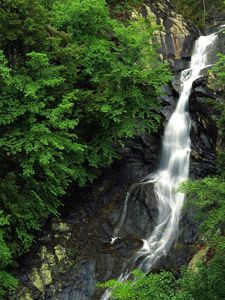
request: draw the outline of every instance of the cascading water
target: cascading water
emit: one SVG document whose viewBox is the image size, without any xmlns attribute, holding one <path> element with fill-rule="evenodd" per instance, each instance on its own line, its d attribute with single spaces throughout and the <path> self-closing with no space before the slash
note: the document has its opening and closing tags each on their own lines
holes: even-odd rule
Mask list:
<svg viewBox="0 0 225 300">
<path fill-rule="evenodd" d="M 161 256 L 166 254 L 177 236 L 179 222 L 182 208 L 185 196 L 184 194 L 176 191 L 181 182 L 188 179 L 189 171 L 189 160 L 191 149 L 190 132 L 191 122 L 187 108 L 193 82 L 204 74 L 204 70 L 209 67 L 209 55 L 214 48 L 217 37 L 216 33 L 208 36 L 202 36 L 196 41 L 190 64 L 190 68 L 185 70 L 181 74 L 181 94 L 177 106 L 166 127 L 163 140 L 162 156 L 159 169 L 150 181 L 154 183 L 154 189 L 158 204 L 158 223 L 150 237 L 143 241 L 143 246 L 138 252 L 135 260 L 143 258 L 139 266 L 143 271 L 148 272 Z"/>
<path fill-rule="evenodd" d="M 189 173 L 189 164 L 191 147 L 190 132 L 191 122 L 188 111 L 188 104 L 193 82 L 204 74 L 204 70 L 210 67 L 210 53 L 214 50 L 217 39 L 217 33 L 206 36 L 202 36 L 196 41 L 191 59 L 190 68 L 181 72 L 181 93 L 176 108 L 169 121 L 165 129 L 163 141 L 162 153 L 160 165 L 158 171 L 154 174 L 149 176 L 142 184 L 154 183 L 154 190 L 158 205 L 158 216 L 157 225 L 149 237 L 143 240 L 143 246 L 131 259 L 131 265 L 137 266 L 145 272 L 149 272 L 152 268 L 162 256 L 167 254 L 171 246 L 178 235 L 178 227 L 185 195 L 181 192 L 177 192 L 177 187 L 184 181 L 188 179 Z M 121 218 L 118 227 L 114 230 L 115 235 L 112 239 L 112 243 L 116 240 L 125 219 L 129 197 L 128 193 Z M 121 274 L 118 280 L 122 281 L 129 277 L 130 270 L 127 269 L 123 274 Z M 107 290 L 101 299 L 104 300 L 109 299 L 111 293 Z"/>
</svg>

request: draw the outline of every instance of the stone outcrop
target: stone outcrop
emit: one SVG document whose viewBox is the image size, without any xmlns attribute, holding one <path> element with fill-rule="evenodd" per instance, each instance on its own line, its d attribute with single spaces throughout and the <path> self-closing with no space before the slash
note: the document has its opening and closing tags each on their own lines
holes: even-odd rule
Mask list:
<svg viewBox="0 0 225 300">
<path fill-rule="evenodd" d="M 172 65 L 175 72 L 185 69 L 188 63 L 191 53 L 194 41 L 198 35 L 198 30 L 193 26 L 191 27 L 186 24 L 182 16 L 174 12 L 171 5 L 169 1 L 147 1 L 142 10 L 144 15 L 148 15 L 154 18 L 156 23 L 162 27 L 159 33 L 162 47 L 161 50 L 163 57 L 167 59 Z"/>
</svg>

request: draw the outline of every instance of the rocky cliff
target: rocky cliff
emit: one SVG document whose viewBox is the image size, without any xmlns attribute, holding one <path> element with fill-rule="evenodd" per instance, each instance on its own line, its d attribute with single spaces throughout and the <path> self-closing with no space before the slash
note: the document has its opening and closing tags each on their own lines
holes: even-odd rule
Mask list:
<svg viewBox="0 0 225 300">
<path fill-rule="evenodd" d="M 167 59 L 173 68 L 174 76 L 172 83 L 164 88 L 164 94 L 161 98 L 162 107 L 161 111 L 162 117 L 161 130 L 156 134 L 144 134 L 128 141 L 121 152 L 122 159 L 109 168 L 103 171 L 99 179 L 92 185 L 82 190 L 74 188 L 71 198 L 68 205 L 63 209 L 61 218 L 50 220 L 35 246 L 26 257 L 21 257 L 20 268 L 17 272 L 21 283 L 18 291 L 13 295 L 9 296 L 9 299 L 49 299 L 80 300 L 99 299 L 99 292 L 96 288 L 96 283 L 111 278 L 117 278 L 128 259 L 141 245 L 140 239 L 144 237 L 147 230 L 154 227 L 155 219 L 157 212 L 154 194 L 151 186 L 134 186 L 137 182 L 156 168 L 161 146 L 161 138 L 164 126 L 175 106 L 179 94 L 179 72 L 188 65 L 194 41 L 198 37 L 199 33 L 197 29 L 186 24 L 181 16 L 174 13 L 169 1 L 146 1 L 139 11 L 134 11 L 134 18 L 136 13 L 141 13 L 145 16 L 152 15 L 153 21 L 163 26 L 158 35 L 162 46 L 160 52 L 162 59 Z M 217 133 L 211 110 L 204 100 L 206 97 L 215 98 L 215 93 L 206 82 L 204 78 L 196 82 L 191 96 L 190 107 L 192 122 L 192 130 L 191 135 L 192 143 L 190 178 L 199 178 L 215 172 L 215 153 Z M 169 255 L 162 258 L 157 266 L 157 270 L 163 268 L 177 270 L 182 265 L 191 259 L 196 250 L 195 241 L 197 234 L 197 227 L 192 218 L 193 212 L 189 209 L 184 211 L 180 226 L 180 234 Z M 113 245 L 110 243 L 113 229 L 118 221 L 127 190 L 133 185 L 129 204 L 129 213 L 120 238 Z"/>
</svg>

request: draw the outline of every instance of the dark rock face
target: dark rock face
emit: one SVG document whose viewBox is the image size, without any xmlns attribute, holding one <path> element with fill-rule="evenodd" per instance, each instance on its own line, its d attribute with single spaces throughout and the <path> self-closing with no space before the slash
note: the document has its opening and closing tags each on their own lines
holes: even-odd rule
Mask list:
<svg viewBox="0 0 225 300">
<path fill-rule="evenodd" d="M 69 203 L 75 203 L 65 209 L 61 219 L 53 220 L 45 230 L 36 247 L 28 254 L 28 258 L 23 257 L 18 276 L 21 282 L 21 286 L 17 292 L 9 297 L 9 299 L 29 300 L 34 299 L 84 300 L 99 299 L 102 291 L 96 288 L 96 283 L 118 277 L 126 266 L 130 258 L 141 246 L 141 240 L 151 233 L 156 223 L 157 211 L 157 205 L 152 184 L 139 184 L 142 179 L 151 173 L 157 168 L 160 152 L 161 142 L 164 126 L 173 112 L 179 96 L 179 76 L 175 76 L 173 82 L 164 88 L 164 94 L 160 99 L 162 106 L 161 112 L 162 116 L 161 128 L 157 134 L 144 134 L 126 142 L 126 147 L 121 150 L 122 159 L 109 168 L 104 170 L 100 178 L 91 186 L 73 193 Z M 194 83 L 193 90 L 190 100 L 190 111 L 192 122 L 191 136 L 192 144 L 190 178 L 200 178 L 215 173 L 215 148 L 217 137 L 217 132 L 215 124 L 212 118 L 212 111 L 204 98 L 212 98 L 216 95 L 207 87 L 204 79 L 199 79 Z M 173 12 L 169 13 L 165 10 L 165 5 L 170 8 L 169 1 L 160 1 L 164 6 L 157 6 L 154 1 L 149 1 L 149 6 L 156 16 L 158 21 L 164 24 L 165 32 L 162 36 L 162 52 L 171 62 L 175 73 L 187 67 L 196 33 L 192 34 L 192 30 L 181 24 L 181 20 L 176 20 Z M 161 258 L 158 264 L 155 268 L 160 269 L 178 270 L 180 266 L 189 261 L 193 255 L 194 251 L 193 245 L 197 235 L 197 225 L 193 220 L 194 211 L 190 208 L 184 211 L 180 223 L 180 231 L 176 241 L 167 256 Z M 120 238 L 111 244 L 112 233 L 120 219 L 124 206 L 127 191 L 130 192 L 126 217 L 120 231 Z"/>
<path fill-rule="evenodd" d="M 191 178 L 201 178 L 211 174 L 214 174 L 216 170 L 215 165 L 216 152 L 217 130 L 215 122 L 212 118 L 213 113 L 202 99 L 196 95 L 191 98 L 191 102 L 190 109 L 192 116 L 192 127 L 191 132 L 192 144 L 191 161 L 190 170 Z"/>
<path fill-rule="evenodd" d="M 67 279 L 63 282 L 64 286 L 65 287 L 61 290 L 63 291 L 56 291 L 55 296 L 54 294 L 55 299 L 62 300 L 68 300 L 72 299 L 81 300 L 87 300 L 91 298 L 95 290 L 96 283 L 95 276 L 95 262 L 90 260 L 84 260 L 69 271 Z M 52 296 L 50 292 L 48 297 L 48 295 L 46 295 L 45 299 L 52 299 Z"/>
</svg>

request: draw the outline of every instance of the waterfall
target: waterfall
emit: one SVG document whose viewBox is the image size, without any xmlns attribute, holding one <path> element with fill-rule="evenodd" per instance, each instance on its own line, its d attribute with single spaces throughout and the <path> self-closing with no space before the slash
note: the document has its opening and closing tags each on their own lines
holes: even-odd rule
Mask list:
<svg viewBox="0 0 225 300">
<path fill-rule="evenodd" d="M 190 133 L 191 123 L 190 117 L 188 111 L 188 103 L 194 81 L 204 75 L 204 71 L 210 67 L 210 53 L 214 50 L 217 39 L 217 33 L 206 36 L 200 36 L 195 43 L 189 69 L 182 71 L 180 79 L 181 81 L 181 90 L 179 99 L 175 110 L 166 126 L 163 139 L 161 160 L 158 169 L 155 174 L 149 175 L 147 181 L 145 180 L 142 184 L 154 183 L 154 188 L 155 196 L 157 200 L 158 210 L 158 215 L 157 224 L 150 236 L 143 240 L 143 245 L 131 259 L 133 266 L 137 266 L 147 274 L 162 256 L 167 254 L 178 235 L 180 218 L 185 196 L 183 193 L 177 191 L 178 186 L 184 181 L 188 179 L 189 173 L 189 167 L 191 147 Z M 116 236 L 112 238 L 112 243 L 115 241 L 122 226 L 127 212 L 129 193 L 126 198 L 122 215 L 119 224 L 114 232 Z M 117 280 L 122 281 L 129 278 L 130 270 L 126 270 Z M 105 300 L 110 298 L 110 292 L 107 290 L 101 299 Z"/>
<path fill-rule="evenodd" d="M 189 165 L 191 148 L 190 132 L 191 122 L 188 110 L 188 104 L 193 82 L 204 74 L 204 70 L 210 67 L 209 60 L 209 54 L 214 49 L 217 38 L 217 34 L 213 34 L 206 36 L 202 36 L 196 41 L 191 60 L 190 67 L 181 73 L 181 91 L 178 103 L 165 129 L 163 140 L 162 155 L 159 170 L 152 177 L 150 181 L 154 183 L 154 190 L 158 203 L 158 224 L 149 238 L 143 240 L 143 247 L 136 253 L 136 260 L 143 258 L 139 266 L 143 271 L 148 272 L 161 256 L 167 254 L 171 245 L 177 237 L 179 222 L 185 196 L 183 193 L 176 191 L 180 184 L 184 181 L 188 179 L 189 171 Z"/>
</svg>

